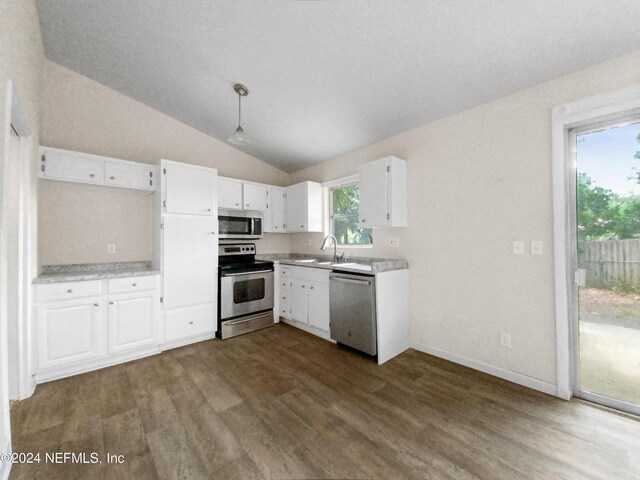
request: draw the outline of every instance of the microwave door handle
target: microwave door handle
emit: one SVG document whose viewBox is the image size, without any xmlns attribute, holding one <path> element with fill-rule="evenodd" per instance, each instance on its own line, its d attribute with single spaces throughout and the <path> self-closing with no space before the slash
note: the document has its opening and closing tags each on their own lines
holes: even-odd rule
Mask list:
<svg viewBox="0 0 640 480">
<path fill-rule="evenodd" d="M 250 235 L 255 235 L 255 218 L 253 217 L 250 218 L 251 222 L 250 231 Z"/>
</svg>

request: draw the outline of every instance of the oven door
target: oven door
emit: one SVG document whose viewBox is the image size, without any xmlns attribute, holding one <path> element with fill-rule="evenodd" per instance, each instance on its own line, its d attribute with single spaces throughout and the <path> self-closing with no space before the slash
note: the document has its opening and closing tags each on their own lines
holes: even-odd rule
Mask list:
<svg viewBox="0 0 640 480">
<path fill-rule="evenodd" d="M 223 273 L 221 279 L 221 320 L 232 318 L 274 308 L 274 272 L 270 270 L 263 270 L 261 271 L 234 273 Z"/>
</svg>

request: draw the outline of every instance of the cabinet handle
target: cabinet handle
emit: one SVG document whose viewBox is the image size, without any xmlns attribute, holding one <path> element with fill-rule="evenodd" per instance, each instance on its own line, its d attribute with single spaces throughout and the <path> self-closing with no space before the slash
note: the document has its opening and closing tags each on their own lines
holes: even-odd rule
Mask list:
<svg viewBox="0 0 640 480">
<path fill-rule="evenodd" d="M 247 203 L 246 206 L 249 207 L 251 205 Z"/>
<path fill-rule="evenodd" d="M 132 286 L 135 287 L 137 286 L 137 283 L 133 283 Z"/>
<path fill-rule="evenodd" d="M 275 227 L 274 225 L 274 229 L 277 229 L 278 228 L 277 224 Z"/>
<path fill-rule="evenodd" d="M 206 210 L 206 211 L 211 212 L 213 211 L 211 210 L 213 209 L 209 208 L 207 209 Z"/>
<path fill-rule="evenodd" d="M 367 220 L 363 219 L 362 218 L 361 223 L 365 223 L 366 221 Z"/>
<path fill-rule="evenodd" d="M 239 206 L 239 203 L 235 203 L 235 206 Z"/>
<path fill-rule="evenodd" d="M 305 288 L 305 285 L 300 286 L 303 288 Z"/>
<path fill-rule="evenodd" d="M 314 286 L 310 286 L 310 289 L 314 289 Z"/>
<path fill-rule="evenodd" d="M 99 306 L 99 303 L 94 303 L 94 306 L 97 307 Z"/>
<path fill-rule="evenodd" d="M 91 175 L 90 173 L 90 178 L 94 178 L 95 176 L 96 175 L 92 173 Z"/>
<path fill-rule="evenodd" d="M 301 225 L 301 228 L 304 228 L 304 225 Z"/>
<path fill-rule="evenodd" d="M 115 303 L 113 301 L 109 301 L 109 304 L 112 305 Z"/>
<path fill-rule="evenodd" d="M 283 296 L 282 299 L 285 300 L 288 298 L 285 296 Z"/>
<path fill-rule="evenodd" d="M 193 325 L 194 322 L 193 321 L 189 321 L 189 324 L 192 325 Z"/>
<path fill-rule="evenodd" d="M 216 232 L 210 232 L 211 235 L 216 235 Z"/>
<path fill-rule="evenodd" d="M 74 291 L 72 289 L 68 289 L 67 292 L 67 293 L 71 293 Z"/>
<path fill-rule="evenodd" d="M 115 178 L 116 177 L 112 176 L 111 175 L 110 180 L 115 180 Z"/>
</svg>

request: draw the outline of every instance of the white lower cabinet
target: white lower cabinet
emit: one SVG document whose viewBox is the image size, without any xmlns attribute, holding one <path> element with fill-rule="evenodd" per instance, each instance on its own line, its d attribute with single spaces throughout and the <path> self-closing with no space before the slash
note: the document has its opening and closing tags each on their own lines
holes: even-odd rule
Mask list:
<svg viewBox="0 0 640 480">
<path fill-rule="evenodd" d="M 109 330 L 108 347 L 108 353 L 119 353 L 158 343 L 158 329 L 157 324 L 159 299 L 157 292 L 141 293 L 114 295 L 109 297 L 108 308 L 108 326 Z"/>
<path fill-rule="evenodd" d="M 158 275 L 80 282 L 64 282 L 53 284 L 39 284 L 35 286 L 37 325 L 37 363 L 36 380 L 40 382 L 92 370 L 138 357 L 159 352 L 159 336 L 160 328 Z"/>
<path fill-rule="evenodd" d="M 46 304 L 39 307 L 38 316 L 38 370 L 46 369 L 94 359 L 104 355 L 104 342 L 100 342 L 103 335 L 105 319 L 101 296 L 79 300 L 58 302 L 54 304 Z"/>
<path fill-rule="evenodd" d="M 329 314 L 330 310 L 329 303 L 329 271 L 310 267 L 284 266 L 279 266 L 280 297 L 278 301 L 279 316 L 287 320 L 294 321 L 294 325 L 298 326 L 313 333 L 318 333 L 325 337 L 329 335 Z"/>
</svg>

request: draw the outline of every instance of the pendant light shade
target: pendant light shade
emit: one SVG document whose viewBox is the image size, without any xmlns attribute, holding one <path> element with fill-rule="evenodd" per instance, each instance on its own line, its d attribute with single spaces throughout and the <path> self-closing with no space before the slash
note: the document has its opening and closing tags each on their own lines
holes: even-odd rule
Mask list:
<svg viewBox="0 0 640 480">
<path fill-rule="evenodd" d="M 245 86 L 237 83 L 234 87 L 234 91 L 238 94 L 238 126 L 231 136 L 227 139 L 228 143 L 236 145 L 246 145 L 252 142 L 246 135 L 241 125 L 241 98 L 248 95 L 249 91 Z"/>
</svg>

